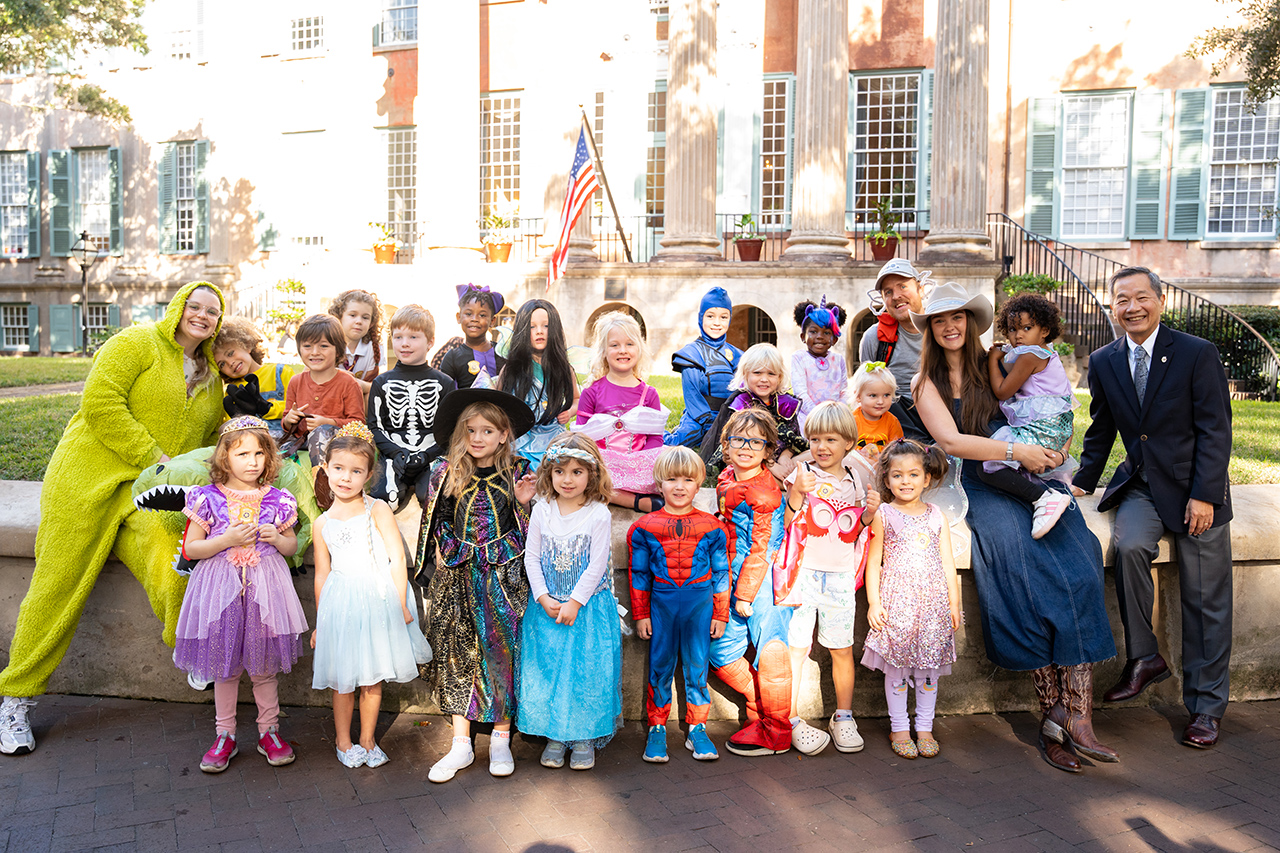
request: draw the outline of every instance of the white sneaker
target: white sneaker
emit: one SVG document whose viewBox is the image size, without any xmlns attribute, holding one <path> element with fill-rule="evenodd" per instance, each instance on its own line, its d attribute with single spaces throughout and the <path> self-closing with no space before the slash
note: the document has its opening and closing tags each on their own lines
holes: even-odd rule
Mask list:
<svg viewBox="0 0 1280 853">
<path fill-rule="evenodd" d="M 802 720 L 797 724 L 793 726 L 791 738 L 793 748 L 806 755 L 815 755 L 821 753 L 831 741 L 831 735 L 816 728 Z"/>
<path fill-rule="evenodd" d="M 829 723 L 829 728 L 833 742 L 837 750 L 844 753 L 852 753 L 861 751 L 864 747 L 864 741 L 858 731 L 856 723 L 853 719 L 836 720 L 834 714 Z"/>
<path fill-rule="evenodd" d="M 510 738 L 502 738 L 490 737 L 490 760 L 489 773 L 495 777 L 505 777 L 513 774 L 515 767 L 514 759 L 510 745 Z"/>
<path fill-rule="evenodd" d="M 32 752 L 35 746 L 35 741 L 28 718 L 28 709 L 37 703 L 29 698 L 4 696 L 0 702 L 0 754 L 24 754 Z"/>
<path fill-rule="evenodd" d="M 454 737 L 450 752 L 432 766 L 427 777 L 430 781 L 436 783 L 443 783 L 453 779 L 458 770 L 468 767 L 474 762 L 474 752 L 469 738 Z"/>
<path fill-rule="evenodd" d="M 187 680 L 190 687 L 197 691 L 205 691 L 211 689 L 213 685 L 213 681 L 207 681 L 200 679 L 193 673 L 189 672 L 187 676 Z"/>
<path fill-rule="evenodd" d="M 1072 498 L 1068 495 L 1049 488 L 1033 505 L 1034 512 L 1031 535 L 1033 539 L 1038 540 L 1049 532 L 1071 503 Z"/>
</svg>

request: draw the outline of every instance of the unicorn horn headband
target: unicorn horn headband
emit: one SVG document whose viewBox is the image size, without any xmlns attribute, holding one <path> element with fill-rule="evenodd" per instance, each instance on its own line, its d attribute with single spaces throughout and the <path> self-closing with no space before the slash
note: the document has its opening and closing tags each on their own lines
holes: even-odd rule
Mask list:
<svg viewBox="0 0 1280 853">
<path fill-rule="evenodd" d="M 823 328 L 828 328 L 837 340 L 840 336 L 840 329 L 835 312 L 827 307 L 825 292 L 820 298 L 820 302 L 806 311 L 805 316 L 805 323 L 811 323 Z"/>
</svg>

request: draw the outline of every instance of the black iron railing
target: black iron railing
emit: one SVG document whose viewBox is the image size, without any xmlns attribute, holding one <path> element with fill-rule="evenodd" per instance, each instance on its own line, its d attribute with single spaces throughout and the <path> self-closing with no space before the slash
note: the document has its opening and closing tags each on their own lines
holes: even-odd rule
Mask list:
<svg viewBox="0 0 1280 853">
<path fill-rule="evenodd" d="M 1064 337 L 1089 353 L 1118 336 L 1111 323 L 1109 307 L 1109 279 L 1126 265 L 1119 261 L 1026 231 L 1002 213 L 988 214 L 988 224 L 997 260 L 1003 263 L 1005 274 L 1045 273 L 1066 284 L 1053 294 L 1064 314 Z M 1164 282 L 1166 302 L 1162 323 L 1213 342 L 1218 349 L 1226 370 L 1233 397 L 1274 400 L 1280 392 L 1280 356 L 1267 340 L 1235 312 L 1183 288 Z"/>
<path fill-rule="evenodd" d="M 1069 259 L 1080 261 L 1071 254 L 1081 252 L 1071 247 L 1061 245 L 1026 230 L 1003 213 L 989 213 L 988 218 L 988 232 L 992 242 L 995 258 L 1003 267 L 1003 275 L 1045 274 L 1063 283 L 1052 295 L 1062 314 L 1063 339 L 1074 345 L 1086 355 L 1117 338 L 1108 309 L 1098 293 L 1105 292 L 1106 274 L 1099 265 L 1086 266 L 1087 279 L 1079 274 Z M 1068 255 L 1061 254 L 1063 249 L 1070 250 Z"/>
</svg>

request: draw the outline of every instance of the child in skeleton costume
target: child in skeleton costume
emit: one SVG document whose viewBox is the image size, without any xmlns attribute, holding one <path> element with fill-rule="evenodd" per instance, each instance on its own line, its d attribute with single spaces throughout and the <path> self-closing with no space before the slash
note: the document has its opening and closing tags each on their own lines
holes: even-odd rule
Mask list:
<svg viewBox="0 0 1280 853">
<path fill-rule="evenodd" d="M 421 505 L 425 505 L 430 463 L 442 453 L 432 434 L 441 400 L 457 387 L 451 378 L 427 364 L 427 356 L 434 339 L 434 319 L 428 310 L 413 304 L 400 308 L 390 320 L 391 344 L 399 360 L 396 367 L 374 379 L 369 392 L 367 421 L 382 459 L 382 476 L 370 496 L 387 501 L 394 511 L 404 505 L 410 493 L 415 493 Z"/>
</svg>

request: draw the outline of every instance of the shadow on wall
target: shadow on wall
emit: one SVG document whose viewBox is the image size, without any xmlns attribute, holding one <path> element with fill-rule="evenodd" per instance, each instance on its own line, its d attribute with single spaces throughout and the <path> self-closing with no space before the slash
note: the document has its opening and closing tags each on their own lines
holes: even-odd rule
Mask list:
<svg viewBox="0 0 1280 853">
<path fill-rule="evenodd" d="M 1123 43 L 1118 43 L 1104 53 L 1101 45 L 1095 45 L 1085 54 L 1071 61 L 1065 70 L 1060 87 L 1063 91 L 1076 90 L 1103 90 L 1132 86 L 1134 70 L 1123 63 Z"/>
</svg>

